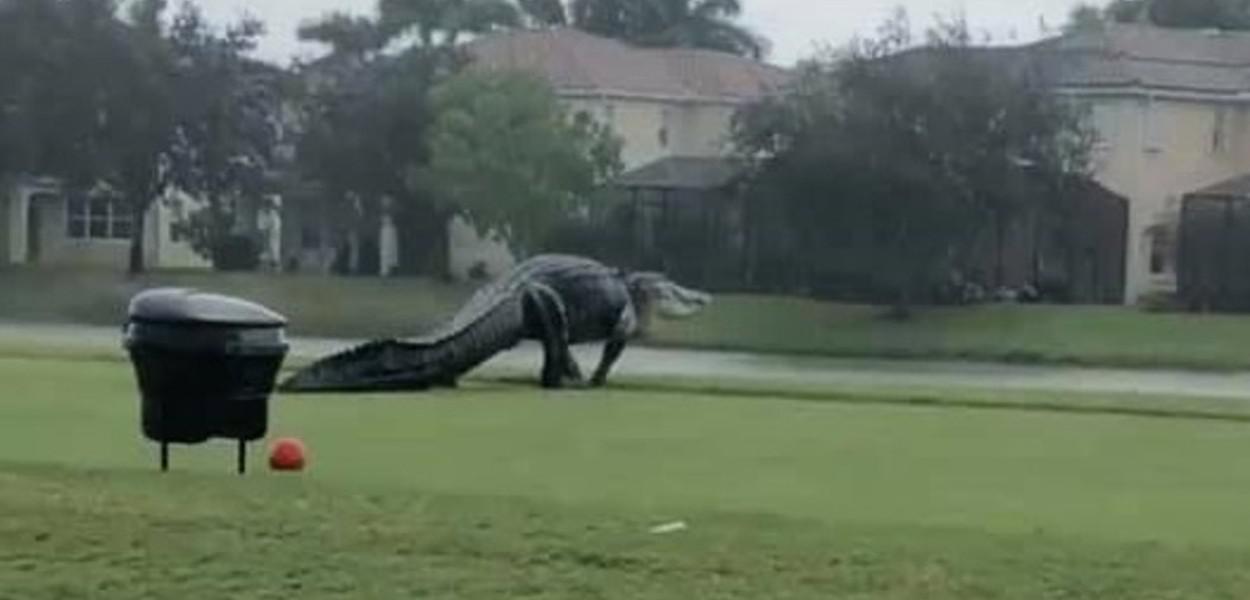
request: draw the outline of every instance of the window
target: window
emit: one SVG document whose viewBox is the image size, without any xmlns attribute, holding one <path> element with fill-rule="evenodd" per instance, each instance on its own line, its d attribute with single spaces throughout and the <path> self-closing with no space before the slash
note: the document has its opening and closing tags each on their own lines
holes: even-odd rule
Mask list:
<svg viewBox="0 0 1250 600">
<path fill-rule="evenodd" d="M 181 201 L 173 202 L 168 205 L 171 209 L 171 217 L 168 234 L 171 241 L 175 243 L 182 243 L 187 241 L 187 232 L 188 224 L 183 203 Z"/>
<path fill-rule="evenodd" d="M 67 236 L 72 239 L 125 240 L 130 238 L 134 226 L 129 210 L 118 198 L 99 195 L 94 196 L 76 195 L 69 198 L 67 205 Z"/>
</svg>

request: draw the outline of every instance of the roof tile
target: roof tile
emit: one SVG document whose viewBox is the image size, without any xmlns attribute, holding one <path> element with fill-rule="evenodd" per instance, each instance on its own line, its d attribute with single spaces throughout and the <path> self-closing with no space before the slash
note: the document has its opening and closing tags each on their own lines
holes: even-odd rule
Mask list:
<svg viewBox="0 0 1250 600">
<path fill-rule="evenodd" d="M 468 49 L 476 64 L 488 68 L 526 70 L 540 74 L 561 91 L 661 96 L 676 98 L 696 98 L 741 101 L 751 100 L 783 85 L 788 79 L 789 72 L 779 67 L 728 54 L 704 50 L 643 48 L 569 28 L 511 31 L 485 36 L 469 43 Z"/>
</svg>

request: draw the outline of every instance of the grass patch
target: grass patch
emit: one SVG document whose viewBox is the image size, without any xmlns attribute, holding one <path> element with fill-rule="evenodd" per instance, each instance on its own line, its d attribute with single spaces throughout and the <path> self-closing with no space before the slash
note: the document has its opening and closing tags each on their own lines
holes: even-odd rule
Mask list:
<svg viewBox="0 0 1250 600">
<path fill-rule="evenodd" d="M 1169 367 L 1202 370 L 1234 370 L 1250 368 L 1250 319 L 1245 316 L 1149 313 L 1126 307 L 1002 305 L 961 308 L 940 308 L 918 311 L 913 319 L 901 322 L 883 318 L 879 308 L 788 298 L 737 296 L 721 299 L 695 321 L 657 322 L 652 342 L 659 345 L 760 352 L 874 358 L 971 360 L 1031 364 L 1059 364 L 1137 368 Z"/>
<path fill-rule="evenodd" d="M 358 397 L 326 396 L 276 398 L 272 433 L 299 433 L 314 449 L 312 480 L 457 493 L 522 496 L 573 503 L 764 512 L 799 518 L 842 519 L 988 528 L 1025 534 L 1038 527 L 1119 539 L 1235 540 L 1250 534 L 1250 525 L 1230 525 L 1247 512 L 1239 492 L 1250 492 L 1250 430 L 1241 424 L 928 407 L 784 401 L 779 399 L 621 390 L 552 392 L 503 384 L 475 383 L 462 391 Z M 6 382 L 0 455 L 12 461 L 128 469 L 152 467 L 153 447 L 139 439 L 133 375 L 124 364 L 0 359 L 0 375 Z M 232 446 L 221 444 L 174 453 L 175 465 L 193 471 L 228 472 Z M 1139 510 L 1108 515 L 1119 500 L 1134 497 L 1151 500 Z M 1207 509 L 1178 517 L 1197 500 Z"/>
<path fill-rule="evenodd" d="M 135 471 L 89 471 L 0 464 L 0 576 L 2 597 L 41 600 L 52 598 L 223 597 L 250 599 L 299 597 L 308 599 L 425 597 L 444 598 L 638 599 L 703 598 L 744 599 L 843 598 L 917 600 L 1019 598 L 1125 599 L 1152 598 L 1224 598 L 1245 596 L 1250 554 L 1241 549 L 1182 547 L 1069 539 L 1043 533 L 1007 535 L 957 529 L 829 524 L 770 516 L 703 512 L 688 516 L 691 530 L 670 536 L 648 535 L 647 529 L 667 514 L 570 506 L 524 499 L 353 489 L 288 479 L 175 474 L 166 478 Z"/>
<path fill-rule="evenodd" d="M 0 319 L 120 326 L 124 322 L 129 299 L 143 289 L 166 286 L 190 287 L 247 298 L 277 309 L 290 319 L 290 330 L 293 335 L 316 336 L 374 337 L 424 330 L 455 311 L 473 289 L 419 279 L 337 278 L 309 275 L 280 275 L 186 271 L 159 271 L 131 278 L 119 273 L 99 270 L 22 269 L 0 270 Z"/>
<path fill-rule="evenodd" d="M 174 449 L 174 473 L 157 474 L 153 447 L 139 438 L 133 377 L 125 363 L 110 361 L 0 358 L 0 541 L 0 598 L 275 597 L 328 598 L 829 598 L 898 599 L 991 598 L 1227 598 L 1250 594 L 1250 507 L 1250 429 L 1240 423 L 925 406 L 893 406 L 850 390 L 841 402 L 793 401 L 761 388 L 728 394 L 713 382 L 633 382 L 606 391 L 554 393 L 497 382 L 472 381 L 462 390 L 417 395 L 276 397 L 271 433 L 300 435 L 311 447 L 311 470 L 299 476 L 278 476 L 256 468 L 246 477 L 232 476 L 230 443 Z M 650 526 L 676 520 L 689 522 L 690 530 L 666 536 L 648 534 Z M 1206 411 L 1200 399 L 1167 400 Z M 780 395 L 799 399 L 802 389 L 782 390 Z M 1028 397 L 1012 394 L 999 402 L 1025 402 Z"/>
<path fill-rule="evenodd" d="M 913 359 L 947 359 L 1143 368 L 1164 367 L 1204 370 L 1250 369 L 1250 318 L 1233 315 L 1159 314 L 1121 307 L 1058 306 L 997 306 L 920 310 L 912 321 L 900 322 L 884 319 L 879 308 L 789 298 L 730 295 L 720 297 L 706 313 L 693 320 L 677 322 L 656 321 L 649 345 L 770 353 Z M 161 272 L 133 279 L 101 271 L 46 271 L 21 269 L 0 271 L 0 319 L 116 325 L 123 320 L 128 299 L 142 288 L 163 285 L 188 286 L 246 297 L 267 304 L 290 317 L 293 335 L 370 337 L 417 334 L 450 315 L 471 292 L 471 286 L 452 286 L 414 279 L 352 279 L 311 276 Z"/>
</svg>

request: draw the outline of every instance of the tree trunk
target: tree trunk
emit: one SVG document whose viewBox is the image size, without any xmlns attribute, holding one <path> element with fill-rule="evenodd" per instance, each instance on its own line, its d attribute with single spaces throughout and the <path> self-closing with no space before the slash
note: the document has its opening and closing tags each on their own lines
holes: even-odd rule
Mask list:
<svg viewBox="0 0 1250 600">
<path fill-rule="evenodd" d="M 146 210 L 137 206 L 132 208 L 132 229 L 131 233 L 128 271 L 129 275 L 137 275 L 146 272 L 145 255 L 145 232 Z"/>
<path fill-rule="evenodd" d="M 889 317 L 896 320 L 906 320 L 911 317 L 912 289 L 919 269 L 915 263 L 917 259 L 909 255 L 910 249 L 908 245 L 909 239 L 909 224 L 904 218 L 896 231 L 894 247 L 885 251 L 894 255 L 894 269 L 900 276 L 896 292 L 895 303 L 890 312 Z"/>
<path fill-rule="evenodd" d="M 1005 260 L 1005 237 L 1006 233 L 1005 218 L 1001 213 L 996 212 L 994 220 L 995 238 L 994 284 L 996 289 L 1001 289 L 1006 285 Z"/>
<path fill-rule="evenodd" d="M 347 275 L 360 275 L 361 234 L 358 227 L 354 227 L 348 232 L 347 241 L 347 248 L 348 254 L 347 261 Z"/>
<path fill-rule="evenodd" d="M 912 295 L 911 290 L 912 284 L 909 279 L 905 279 L 898 287 L 896 300 L 889 313 L 889 318 L 899 321 L 909 320 L 912 316 Z"/>
<path fill-rule="evenodd" d="M 451 215 L 436 212 L 434 225 L 431 232 L 429 257 L 427 265 L 427 273 L 436 278 L 446 280 L 451 278 L 450 265 L 450 247 L 449 230 Z"/>
<path fill-rule="evenodd" d="M 401 269 L 407 273 L 442 279 L 449 277 L 449 243 L 448 228 L 453 214 L 419 203 L 408 203 L 396 212 L 396 231 L 400 252 Z"/>
</svg>

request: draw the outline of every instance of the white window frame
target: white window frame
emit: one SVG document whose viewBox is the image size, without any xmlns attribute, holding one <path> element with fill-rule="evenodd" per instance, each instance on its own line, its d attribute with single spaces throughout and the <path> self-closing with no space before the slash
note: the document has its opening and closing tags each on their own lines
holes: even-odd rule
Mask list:
<svg viewBox="0 0 1250 600">
<path fill-rule="evenodd" d="M 129 208 L 125 206 L 120 198 L 113 196 L 80 194 L 66 197 L 66 223 L 65 232 L 68 239 L 82 241 L 129 241 L 134 224 Z"/>
</svg>

